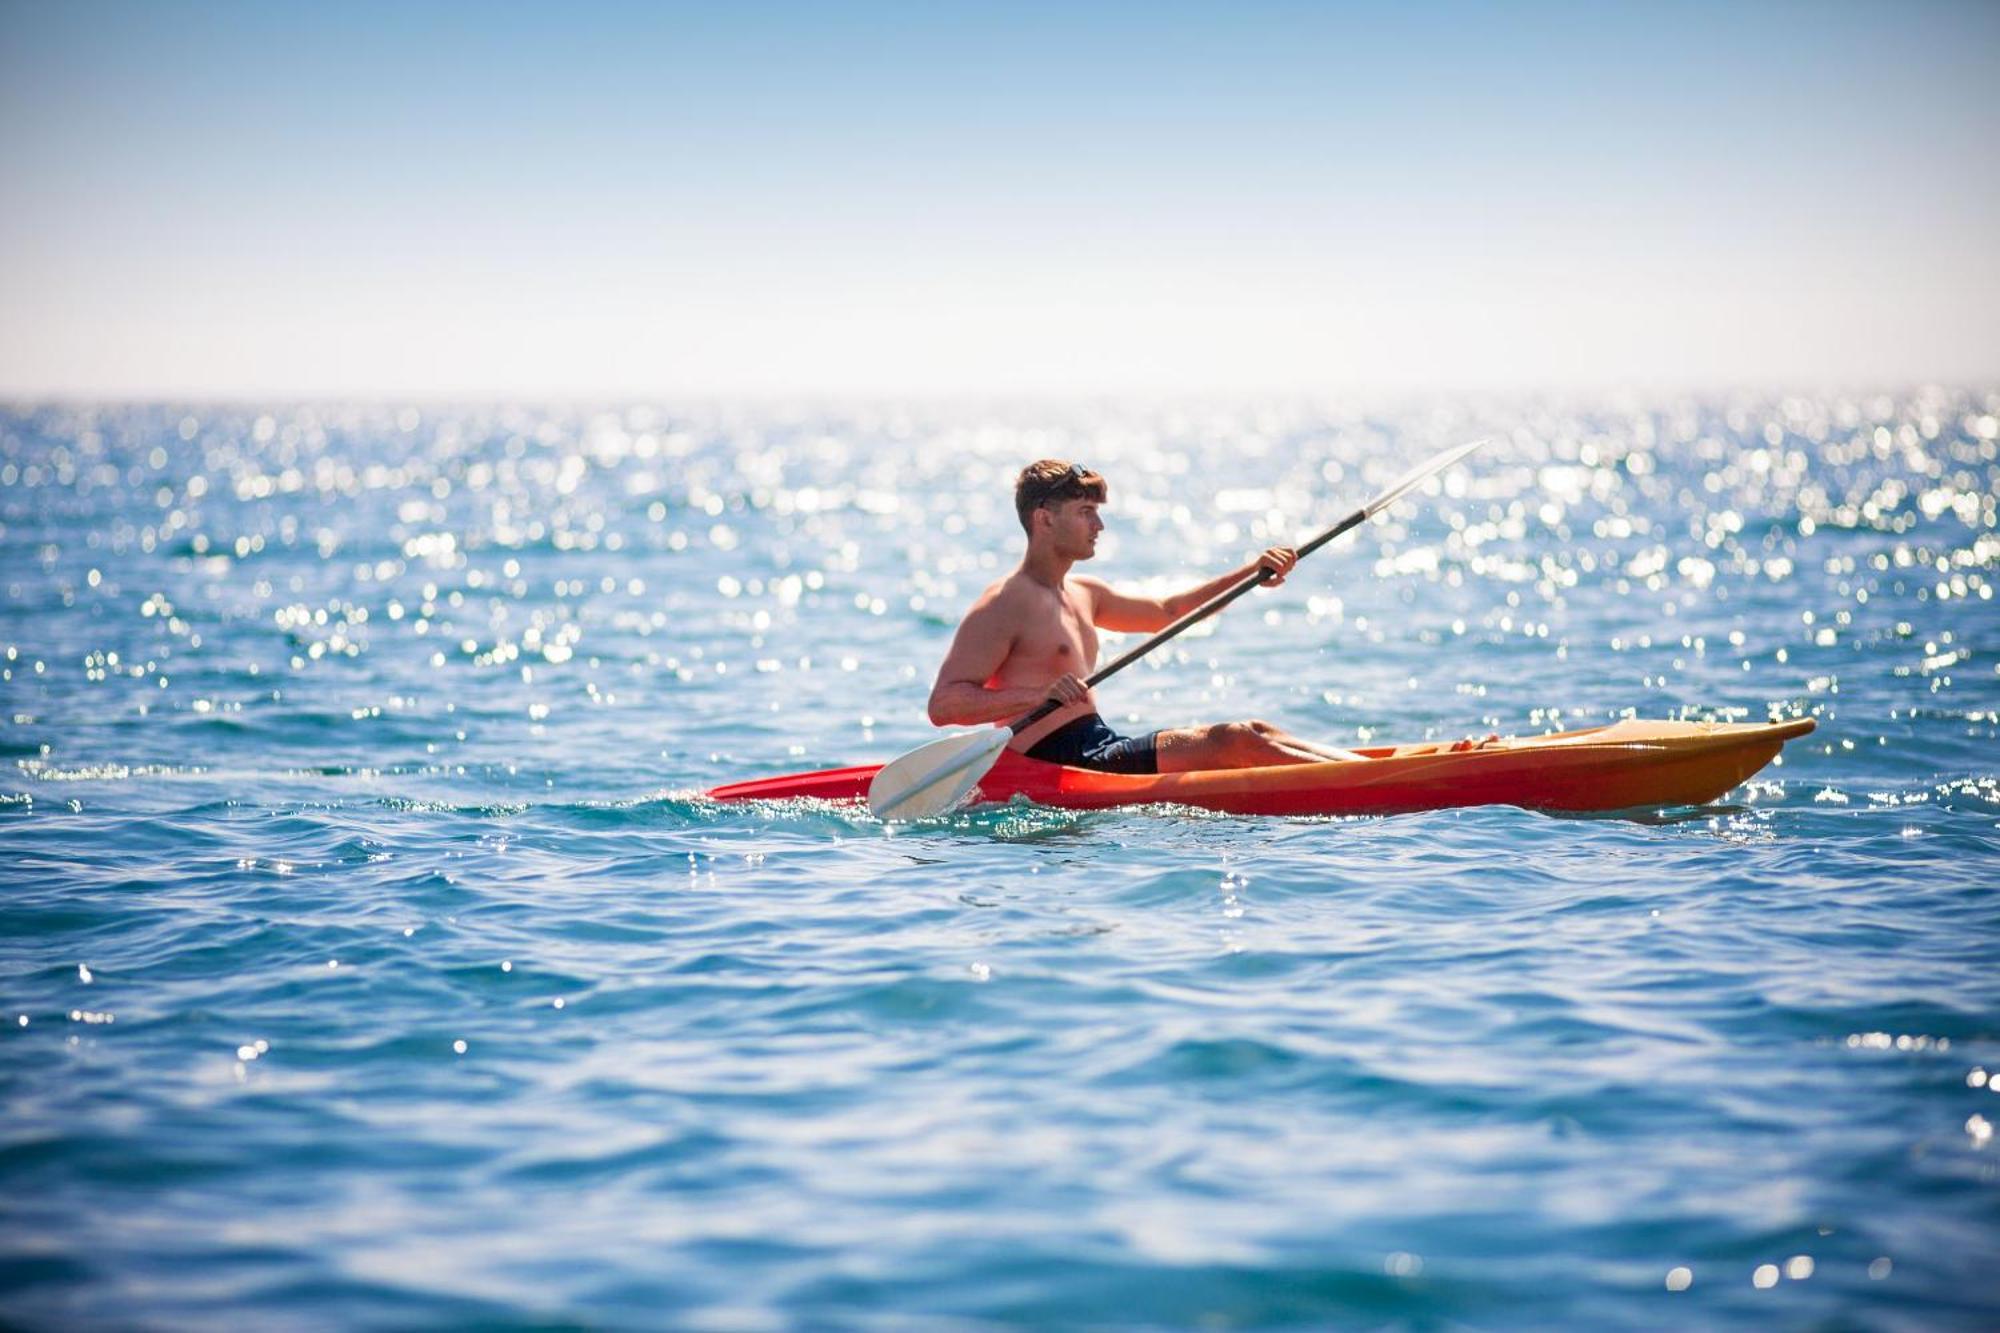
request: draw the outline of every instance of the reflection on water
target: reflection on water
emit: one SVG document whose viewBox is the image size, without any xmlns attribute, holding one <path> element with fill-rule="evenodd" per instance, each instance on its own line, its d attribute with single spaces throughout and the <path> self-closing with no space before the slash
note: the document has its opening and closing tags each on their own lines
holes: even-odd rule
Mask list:
<svg viewBox="0 0 2000 1333">
<path fill-rule="evenodd" d="M 2000 393 L 1931 390 L 1892 396 L 1055 407 L 22 406 L 0 414 L 0 876 L 0 1317 L 23 1322 L 364 1322 L 1250 1324 L 1992 1322 L 1994 981 Z M 1623 716 L 1820 719 L 1820 729 L 1720 805 L 1601 820 L 1483 809 L 1381 820 L 1252 820 L 1151 809 L 1079 814 L 1011 805 L 888 830 L 852 807 L 719 807 L 694 794 L 724 780 L 887 757 L 929 738 L 922 701 L 960 609 L 1016 555 L 1011 475 L 1034 456 L 1082 458 L 1112 482 L 1096 574 L 1145 588 L 1179 588 L 1328 523 L 1430 451 L 1487 433 L 1497 441 L 1467 465 L 1100 690 L 1114 723 L 1153 726 L 1254 715 L 1341 745 L 1570 728 Z"/>
</svg>

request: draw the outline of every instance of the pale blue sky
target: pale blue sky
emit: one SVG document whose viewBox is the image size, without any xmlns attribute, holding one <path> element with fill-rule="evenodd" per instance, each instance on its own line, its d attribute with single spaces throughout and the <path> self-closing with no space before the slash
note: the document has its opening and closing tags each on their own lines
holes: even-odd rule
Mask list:
<svg viewBox="0 0 2000 1333">
<path fill-rule="evenodd" d="M 1986 3 L 1547 5 L 585 5 L 0 3 L 0 392 L 129 394 L 551 395 L 1265 392 L 1768 383 L 1807 387 L 1989 377 L 1999 372 L 2000 6 Z"/>
</svg>

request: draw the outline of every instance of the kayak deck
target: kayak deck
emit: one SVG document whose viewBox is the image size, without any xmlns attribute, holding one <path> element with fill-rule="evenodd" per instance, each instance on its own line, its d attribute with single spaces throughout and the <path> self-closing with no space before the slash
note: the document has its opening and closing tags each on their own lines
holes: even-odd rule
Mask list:
<svg viewBox="0 0 2000 1333">
<path fill-rule="evenodd" d="M 1750 777 L 1776 757 L 1785 742 L 1814 730 L 1811 718 L 1758 724 L 1635 720 L 1543 736 L 1504 739 L 1471 751 L 1450 752 L 1441 743 L 1362 748 L 1363 760 L 1152 775 L 1111 774 L 1054 765 L 1006 751 L 979 784 L 974 800 L 1000 803 L 1018 797 L 1056 808 L 1089 809 L 1149 803 L 1172 803 L 1227 813 L 1281 815 L 1387 814 L 1500 803 L 1553 812 L 1585 812 L 1709 803 Z M 879 763 L 721 785 L 707 794 L 717 801 L 812 798 L 843 802 L 864 799 Z"/>
</svg>

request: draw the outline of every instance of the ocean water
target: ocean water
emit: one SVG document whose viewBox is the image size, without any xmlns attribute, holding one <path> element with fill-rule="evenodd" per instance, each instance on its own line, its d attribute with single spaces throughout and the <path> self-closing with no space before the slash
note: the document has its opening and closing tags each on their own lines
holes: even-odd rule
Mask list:
<svg viewBox="0 0 2000 1333">
<path fill-rule="evenodd" d="M 13 405 L 0 427 L 0 1323 L 23 1327 L 1244 1328 L 1993 1327 L 2000 1318 L 2000 824 L 1999 391 L 1936 389 L 1890 395 L 1188 405 L 649 406 Z M 1152 726 L 1257 715 L 1338 744 L 1559 729 L 1622 717 L 1817 717 L 1821 729 L 1716 806 L 1579 820 L 1498 807 L 1359 821 L 1249 819 L 1150 808 L 1078 815 L 1016 805 L 890 828 L 849 807 L 714 805 L 699 794 L 722 781 L 891 756 L 930 737 L 922 702 L 959 610 L 1015 557 L 1010 475 L 1038 455 L 1079 458 L 1112 479 L 1100 575 L 1170 589 L 1323 526 L 1429 450 L 1485 433 L 1496 442 L 1464 468 L 1099 690 L 1115 723 Z"/>
</svg>

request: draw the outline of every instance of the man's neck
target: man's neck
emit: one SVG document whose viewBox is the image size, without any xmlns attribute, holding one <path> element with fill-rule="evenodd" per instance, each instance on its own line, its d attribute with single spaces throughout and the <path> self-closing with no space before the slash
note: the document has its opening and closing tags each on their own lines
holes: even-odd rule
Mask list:
<svg viewBox="0 0 2000 1333">
<path fill-rule="evenodd" d="M 1031 545 L 1023 559 L 1021 569 L 1032 580 L 1052 590 L 1060 590 L 1074 562 L 1048 549 L 1039 549 Z"/>
</svg>

